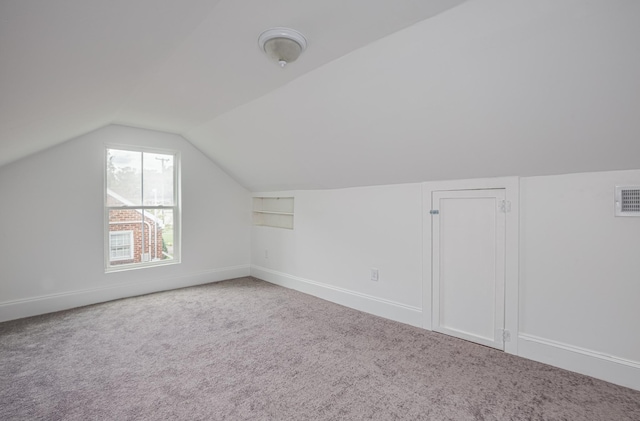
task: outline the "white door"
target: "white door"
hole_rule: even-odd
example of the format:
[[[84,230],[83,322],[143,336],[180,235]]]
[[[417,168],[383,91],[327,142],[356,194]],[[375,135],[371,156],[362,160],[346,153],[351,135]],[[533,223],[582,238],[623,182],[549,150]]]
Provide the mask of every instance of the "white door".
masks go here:
[[[433,322],[434,330],[484,345],[504,350],[504,345],[502,333],[504,328],[505,252],[505,189],[488,189],[432,192],[433,263]]]

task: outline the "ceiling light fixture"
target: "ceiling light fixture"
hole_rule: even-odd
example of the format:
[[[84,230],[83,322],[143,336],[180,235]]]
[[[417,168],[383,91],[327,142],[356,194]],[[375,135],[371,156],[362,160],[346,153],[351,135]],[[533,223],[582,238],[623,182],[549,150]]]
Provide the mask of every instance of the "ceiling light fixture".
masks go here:
[[[261,33],[258,39],[259,46],[270,58],[276,60],[281,67],[285,67],[286,64],[295,61],[306,48],[307,44],[306,38],[299,32],[288,28],[278,27],[269,29]]]

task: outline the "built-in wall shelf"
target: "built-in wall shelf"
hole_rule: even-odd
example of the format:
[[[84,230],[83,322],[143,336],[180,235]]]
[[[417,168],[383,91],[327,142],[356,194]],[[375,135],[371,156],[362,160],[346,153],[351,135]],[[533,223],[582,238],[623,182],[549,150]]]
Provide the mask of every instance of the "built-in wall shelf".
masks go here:
[[[253,224],[259,226],[266,226],[278,228],[293,229],[294,209],[294,197],[253,197]]]
[[[294,215],[293,213],[283,212],[265,211],[254,211],[255,213],[268,214],[288,215]]]

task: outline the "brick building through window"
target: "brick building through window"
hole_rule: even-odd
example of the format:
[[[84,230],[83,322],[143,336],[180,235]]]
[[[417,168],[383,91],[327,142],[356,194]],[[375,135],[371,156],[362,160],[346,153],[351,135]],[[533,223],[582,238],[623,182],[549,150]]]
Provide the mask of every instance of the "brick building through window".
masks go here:
[[[111,265],[118,265],[162,260],[170,257],[163,246],[162,238],[164,223],[150,212],[137,209],[109,209],[109,256]],[[131,203],[111,190],[107,190],[107,206],[131,206]]]

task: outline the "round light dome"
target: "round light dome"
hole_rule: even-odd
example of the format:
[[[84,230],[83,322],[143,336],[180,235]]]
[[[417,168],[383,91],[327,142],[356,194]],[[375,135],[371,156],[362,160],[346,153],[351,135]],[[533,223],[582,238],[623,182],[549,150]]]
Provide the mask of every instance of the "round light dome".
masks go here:
[[[258,41],[260,47],[269,57],[277,62],[282,67],[296,60],[307,47],[307,42],[305,38],[300,32],[287,28],[273,28],[263,32],[259,37]]]

